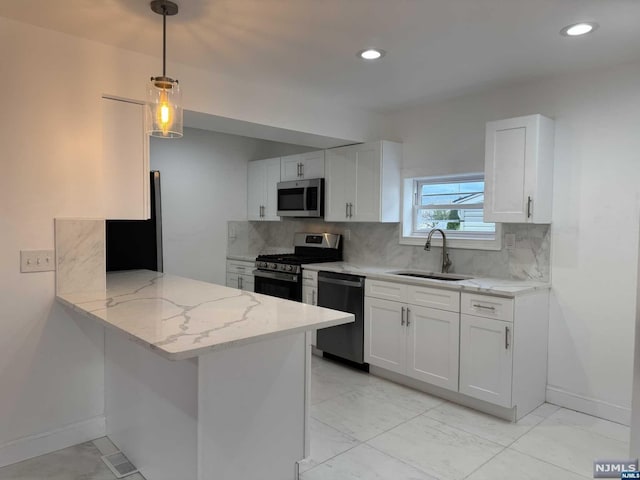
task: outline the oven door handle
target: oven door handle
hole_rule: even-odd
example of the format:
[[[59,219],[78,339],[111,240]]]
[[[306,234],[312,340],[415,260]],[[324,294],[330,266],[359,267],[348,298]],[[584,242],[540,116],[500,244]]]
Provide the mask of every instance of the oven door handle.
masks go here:
[[[292,274],[277,272],[268,271],[260,270],[253,270],[253,276],[257,277],[280,280],[294,283],[298,282],[298,274]]]

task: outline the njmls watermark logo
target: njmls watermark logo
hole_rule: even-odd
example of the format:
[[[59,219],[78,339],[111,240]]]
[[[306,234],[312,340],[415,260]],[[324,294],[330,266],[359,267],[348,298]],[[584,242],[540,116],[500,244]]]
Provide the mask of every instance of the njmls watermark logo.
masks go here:
[[[598,460],[594,461],[593,470],[593,478],[604,478],[631,479],[640,478],[640,472],[638,466],[638,459],[633,460]]]

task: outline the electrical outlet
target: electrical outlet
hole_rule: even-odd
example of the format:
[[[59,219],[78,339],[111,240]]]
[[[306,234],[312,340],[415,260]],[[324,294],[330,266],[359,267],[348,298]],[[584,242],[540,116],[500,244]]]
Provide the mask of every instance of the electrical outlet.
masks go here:
[[[26,250],[20,252],[20,269],[21,273],[55,271],[54,250]]]
[[[505,234],[504,238],[505,244],[505,248],[508,250],[512,250],[515,248],[516,240],[516,235],[514,234]]]
[[[345,239],[345,240],[350,241],[351,239],[351,233],[350,229],[346,229],[343,234]]]
[[[236,226],[234,225],[229,225],[228,228],[228,238],[231,239],[235,239],[237,235],[236,232]]]

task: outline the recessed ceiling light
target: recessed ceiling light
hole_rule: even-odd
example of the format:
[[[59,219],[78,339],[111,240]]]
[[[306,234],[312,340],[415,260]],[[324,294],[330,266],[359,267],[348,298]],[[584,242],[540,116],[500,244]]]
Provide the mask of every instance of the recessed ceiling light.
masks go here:
[[[598,28],[598,24],[594,22],[582,22],[574,24],[564,27],[559,33],[564,36],[579,36],[587,34],[592,32]]]
[[[366,49],[359,52],[358,53],[358,57],[365,60],[376,60],[382,58],[385,54],[386,52],[384,50],[371,48],[370,49]]]

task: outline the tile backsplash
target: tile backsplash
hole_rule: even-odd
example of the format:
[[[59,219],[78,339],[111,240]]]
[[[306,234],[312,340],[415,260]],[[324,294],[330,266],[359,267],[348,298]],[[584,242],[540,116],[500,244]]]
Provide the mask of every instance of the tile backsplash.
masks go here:
[[[315,219],[284,219],[279,222],[260,222],[230,221],[228,225],[229,231],[235,233],[235,237],[229,236],[227,254],[248,255],[267,253],[288,252],[293,250],[293,237],[296,232],[326,232],[343,234],[345,230],[350,230],[350,239],[344,242],[344,260],[355,264],[439,271],[441,263],[441,248],[435,247],[429,252],[424,251],[422,246],[399,245],[399,224],[355,223],[332,223],[319,221]],[[516,234],[515,249],[495,251],[463,249],[449,249],[450,257],[453,263],[452,272],[507,279],[550,281],[550,225],[513,224],[503,224],[502,234]]]

